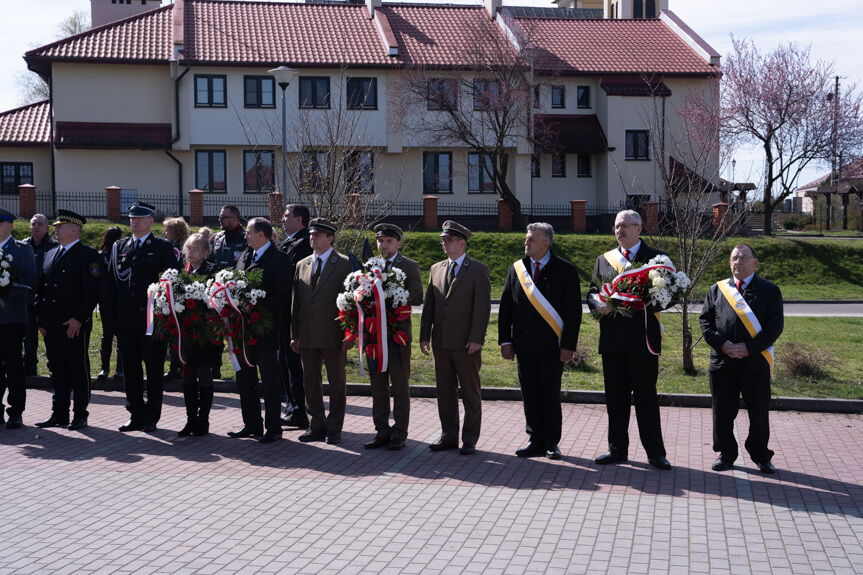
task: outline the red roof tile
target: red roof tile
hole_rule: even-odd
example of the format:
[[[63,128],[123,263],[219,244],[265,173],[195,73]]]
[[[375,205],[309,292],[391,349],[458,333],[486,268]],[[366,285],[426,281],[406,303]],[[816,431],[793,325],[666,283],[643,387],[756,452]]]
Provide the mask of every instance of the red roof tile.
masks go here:
[[[38,69],[41,61],[77,61],[81,60],[96,61],[139,62],[167,61],[172,58],[172,5],[164,7],[94,28],[88,31],[30,51],[25,54],[25,58],[31,66]]]
[[[48,100],[39,102],[5,112],[0,113],[0,146],[22,146],[45,145],[49,144],[49,107]]]
[[[558,73],[566,75],[603,74],[714,75],[718,70],[702,58],[660,20],[648,19],[624,20],[518,18],[517,22],[537,49],[536,69],[548,73]]]

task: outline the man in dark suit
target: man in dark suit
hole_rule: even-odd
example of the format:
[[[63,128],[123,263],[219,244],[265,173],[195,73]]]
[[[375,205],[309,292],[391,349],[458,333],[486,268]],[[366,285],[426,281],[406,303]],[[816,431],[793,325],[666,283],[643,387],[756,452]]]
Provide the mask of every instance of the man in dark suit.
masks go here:
[[[0,272],[9,272],[9,283],[5,286],[0,283],[0,300],[4,301],[0,308],[0,372],[5,373],[5,378],[0,377],[0,401],[8,388],[7,429],[17,429],[23,425],[22,415],[26,405],[26,394],[22,344],[28,319],[28,305],[31,292],[37,281],[35,260],[32,249],[26,242],[15,240],[11,235],[14,225],[15,215],[0,207],[0,245],[5,263],[0,262]],[[0,423],[2,420],[2,403],[0,403]]]
[[[166,342],[153,335],[147,335],[147,291],[150,284],[157,282],[164,271],[170,268],[179,269],[180,265],[171,242],[164,238],[154,236],[151,231],[155,216],[155,206],[137,202],[130,207],[129,216],[132,235],[114,243],[107,273],[112,274],[106,285],[106,305],[113,306],[119,350],[123,360],[125,373],[126,408],[131,418],[118,429],[122,432],[142,430],[149,432],[155,431],[161,415],[163,388],[163,371],[166,352]],[[142,364],[146,367],[146,403],[144,399],[144,372]]]
[[[755,275],[758,259],[753,248],[745,244],[739,244],[731,251],[730,264],[733,277],[714,284],[708,291],[700,318],[701,329],[705,340],[712,348],[709,371],[710,388],[713,401],[713,449],[720,454],[712,466],[713,471],[721,471],[732,468],[738,456],[738,445],[734,435],[734,422],[739,409],[739,398],[741,394],[749,412],[749,433],[744,446],[762,473],[776,473],[772,460],[774,452],[768,448],[769,434],[769,408],[771,396],[770,386],[773,374],[773,345],[783,331],[784,325],[783,299],[778,286]]]
[[[333,248],[336,225],[326,218],[317,218],[310,221],[310,242],[314,253],[298,264],[293,282],[291,335],[291,348],[302,357],[306,406],[310,422],[309,430],[299,438],[301,442],[325,441],[329,444],[339,444],[346,411],[346,353],[352,344],[344,341],[344,331],[340,328],[336,298],[344,289],[344,280],[352,270],[350,260]],[[330,402],[330,413],[326,414],[323,401],[322,364],[326,364]]]
[[[300,356],[291,349],[290,343],[291,303],[289,298],[280,334],[279,359],[281,371],[283,392],[286,400],[284,425],[301,429],[308,428],[309,422],[305,407],[305,399],[302,362]],[[292,284],[295,271],[299,262],[312,254],[308,229],[310,214],[308,207],[301,204],[291,204],[286,207],[282,220],[285,237],[278,249],[289,256],[291,266],[289,272],[289,293],[292,293]]]
[[[56,239],[50,237],[48,227],[48,220],[44,214],[37,213],[30,220],[30,229],[31,235],[22,241],[30,245],[33,250],[36,263],[36,269],[37,279],[41,276],[43,263],[48,252],[59,245]],[[27,376],[37,376],[37,363],[38,333],[35,320],[34,293],[30,299],[30,303],[28,307],[29,317],[24,343],[24,360],[25,372]]]
[[[402,345],[392,342],[391,350],[398,350],[389,358],[387,371],[382,373],[371,373],[370,379],[373,402],[372,412],[376,435],[373,440],[365,444],[364,448],[371,449],[386,446],[391,450],[397,450],[404,447],[408,432],[410,409],[410,389],[409,384],[412,331],[409,317],[406,330],[407,342]],[[381,257],[386,260],[385,272],[397,267],[406,274],[404,285],[409,294],[408,306],[420,305],[422,298],[422,290],[420,270],[417,262],[403,256],[400,252],[403,232],[397,225],[382,223],[374,228],[377,238],[377,244]],[[390,409],[390,381],[392,385],[393,404],[392,409],[394,423],[391,427],[389,423]]]
[[[508,272],[499,307],[499,340],[502,358],[509,360],[517,359],[517,368],[529,438],[529,442],[515,453],[521,457],[546,456],[550,459],[561,459],[559,444],[562,432],[561,381],[564,364],[572,359],[576,349],[582,312],[579,276],[575,266],[550,252],[553,239],[553,227],[546,223],[532,223],[527,226],[525,245],[525,258],[514,263]]]
[[[664,253],[650,247],[640,239],[642,220],[638,213],[632,210],[625,210],[617,214],[615,221],[615,233],[619,247],[599,256],[596,261],[587,303],[590,309],[604,315],[600,321],[599,352],[602,356],[604,383],[609,424],[608,435],[609,451],[595,460],[599,465],[623,462],[628,459],[630,406],[630,396],[633,396],[640,438],[651,465],[662,470],[672,469],[667,457],[662,435],[656,383],[658,375],[658,356],[661,351],[660,325],[653,308],[647,310],[647,329],[645,329],[645,312],[637,312],[628,317],[620,315],[606,315],[611,311],[598,295],[603,283],[636,263],[643,264],[652,258]]]
[[[247,246],[243,228],[240,221],[240,211],[238,207],[233,205],[226,205],[221,208],[218,218],[221,230],[210,237],[211,250],[207,260],[215,264],[218,269],[235,268],[240,257]]]
[[[270,443],[282,439],[280,389],[281,381],[277,354],[279,337],[284,311],[288,303],[290,281],[288,277],[290,262],[288,256],[278,250],[271,242],[273,228],[269,221],[263,218],[253,218],[248,221],[245,235],[248,245],[237,264],[237,270],[248,272],[258,269],[262,269],[262,280],[261,289],[266,293],[262,304],[272,315],[274,332],[266,337],[257,338],[257,343],[246,347],[246,352],[253,366],[243,365],[237,376],[244,427],[237,432],[229,432],[229,436],[239,438],[262,435],[260,443]],[[262,394],[264,399],[265,416],[262,422],[260,399]],[[260,372],[261,394],[258,390],[258,372]]]
[[[481,352],[490,316],[490,278],[488,266],[466,256],[466,244],[472,234],[467,228],[449,219],[443,225],[440,242],[448,258],[431,266],[421,319],[420,350],[427,356],[433,348],[438,408],[442,429],[440,440],[428,446],[433,452],[458,448],[459,414],[458,401],[460,388],[465,411],[460,454],[474,454],[481,429],[481,387],[479,373],[481,366]]]
[[[87,427],[90,390],[90,375],[88,371],[86,333],[92,320],[92,313],[99,300],[103,274],[101,257],[95,249],[81,243],[80,238],[86,219],[70,211],[58,209],[54,227],[59,246],[47,253],[37,291],[36,314],[39,331],[44,337],[54,390],[51,415],[47,420],[37,423],[38,427],[68,426],[71,431]],[[69,411],[74,393],[74,417],[69,422]]]

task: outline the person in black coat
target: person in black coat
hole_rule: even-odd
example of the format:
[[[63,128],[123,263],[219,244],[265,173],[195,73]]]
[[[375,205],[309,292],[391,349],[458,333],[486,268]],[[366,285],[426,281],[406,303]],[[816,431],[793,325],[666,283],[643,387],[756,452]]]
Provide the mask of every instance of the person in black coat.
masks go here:
[[[36,213],[30,220],[30,227],[31,235],[22,241],[30,245],[33,250],[36,264],[37,279],[41,276],[43,263],[48,252],[59,245],[57,241],[48,234],[48,220],[44,214]],[[26,376],[37,376],[37,365],[38,333],[35,320],[35,293],[33,293],[28,307],[29,319],[25,334],[24,347],[24,363]]]
[[[577,269],[569,262],[551,253],[550,249],[553,241],[553,227],[546,223],[532,223],[527,226],[525,245],[525,257],[509,269],[499,307],[499,340],[502,358],[509,360],[517,358],[517,368],[529,438],[529,442],[515,453],[521,457],[546,456],[551,459],[561,459],[559,444],[562,432],[561,381],[564,364],[572,359],[576,349],[582,314],[580,283]],[[536,305],[550,315],[557,314],[552,320],[560,333],[546,320]],[[544,300],[530,298],[524,288],[538,291],[538,297]]]
[[[610,308],[598,297],[603,281],[631,267],[632,262],[642,264],[663,253],[647,245],[639,237],[642,230],[642,219],[636,211],[626,210],[617,214],[615,221],[615,233],[619,247],[598,257],[595,264],[592,282],[587,302],[590,309],[604,315],[600,321],[599,352],[602,356],[604,383],[609,424],[608,435],[609,451],[596,459],[596,463],[602,465],[622,462],[628,459],[630,406],[630,397],[633,396],[640,438],[651,465],[662,470],[672,469],[667,459],[661,430],[660,413],[656,385],[658,374],[658,357],[661,350],[660,324],[654,313],[660,311],[649,307],[646,314],[648,327],[645,331],[645,314],[641,310],[628,317],[608,314]]]
[[[285,419],[282,424],[301,429],[308,429],[309,421],[305,406],[304,380],[301,357],[290,348],[291,299],[289,299],[280,333],[279,358],[285,403]],[[286,207],[282,222],[285,238],[277,249],[287,255],[291,265],[289,278],[292,284],[295,270],[298,263],[313,253],[309,239],[310,233],[308,227],[310,219],[309,208],[301,204],[291,204]],[[287,290],[291,293],[292,285]]]
[[[92,324],[92,313],[98,302],[102,284],[103,269],[99,254],[94,248],[84,245],[80,240],[85,219],[71,211],[58,209],[54,226],[59,245],[46,255],[36,297],[35,310],[39,332],[44,336],[54,390],[51,415],[47,420],[37,423],[38,427],[68,426],[71,431],[87,427],[90,390],[90,377],[87,358],[88,350],[86,334]],[[69,411],[73,393],[74,397],[73,419],[69,421]]]
[[[270,443],[282,438],[281,420],[280,373],[277,355],[279,342],[279,334],[290,295],[289,289],[291,284],[288,274],[291,268],[288,256],[277,249],[270,240],[273,230],[269,221],[263,218],[253,218],[248,221],[246,235],[248,247],[238,262],[237,270],[248,272],[257,269],[263,270],[261,287],[266,293],[262,304],[272,315],[274,332],[258,339],[257,343],[245,349],[253,366],[243,366],[237,374],[244,427],[235,432],[228,432],[231,437],[239,438],[264,435],[258,440],[262,443]],[[260,396],[264,397],[265,419],[261,419]],[[258,372],[260,370],[261,395],[258,391]]]
[[[778,286],[754,275],[758,262],[755,251],[747,244],[738,244],[732,251],[730,261],[733,278],[716,283],[709,289],[703,305],[700,322],[705,341],[711,346],[709,373],[710,387],[713,400],[713,449],[720,454],[711,469],[720,471],[732,468],[738,454],[738,446],[734,434],[734,421],[738,412],[741,393],[748,410],[750,427],[745,446],[751,458],[763,473],[775,473],[775,468],[771,461],[774,452],[768,448],[769,432],[769,411],[773,365],[773,345],[784,329],[784,315],[782,295]],[[749,310],[757,319],[757,324],[743,320]]]
[[[221,230],[209,238],[211,247],[208,260],[215,264],[217,270],[228,268],[236,268],[239,259],[247,245],[243,228],[240,222],[240,211],[238,207],[233,205],[225,205],[220,209],[219,220]]]
[[[179,263],[172,244],[168,240],[152,235],[151,229],[154,222],[155,208],[147,204],[136,202],[130,209],[129,213],[132,235],[114,244],[108,273],[113,275],[107,285],[105,304],[113,306],[119,350],[123,360],[125,375],[126,408],[130,414],[130,419],[118,429],[122,432],[141,430],[149,432],[156,430],[161,414],[163,390],[163,372],[166,347],[164,341],[146,334],[148,290],[149,285],[158,281],[162,273],[169,268],[179,269]],[[144,383],[142,363],[146,366],[147,378],[147,401],[144,400]]]
[[[10,281],[9,285],[0,287],[0,299],[3,303],[0,307],[0,372],[6,376],[0,378],[0,401],[8,388],[8,401],[6,429],[17,429],[23,426],[22,415],[26,405],[26,392],[23,356],[23,341],[28,318],[28,304],[37,280],[35,259],[32,248],[26,242],[15,240],[11,235],[14,225],[15,215],[0,207],[0,247],[9,265]],[[0,403],[0,424],[2,420],[2,403]]]

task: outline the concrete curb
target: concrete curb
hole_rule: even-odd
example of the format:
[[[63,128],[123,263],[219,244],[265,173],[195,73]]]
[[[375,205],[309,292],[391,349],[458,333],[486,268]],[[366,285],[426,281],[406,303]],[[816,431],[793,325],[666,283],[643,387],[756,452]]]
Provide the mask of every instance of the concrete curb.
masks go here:
[[[786,397],[773,397],[770,410],[846,414],[863,414],[863,400],[822,398]],[[712,396],[705,394],[665,394],[658,394],[660,405],[672,407],[701,408],[712,408]],[[605,396],[603,391],[577,390],[562,390],[561,399],[564,403],[605,404]],[[514,388],[486,387],[482,389],[482,399],[488,401],[503,401],[522,402],[521,389]],[[112,379],[103,382],[93,381],[92,390],[123,392],[123,385],[121,381]],[[370,384],[362,383],[348,383],[346,387],[347,395],[356,396],[371,396]],[[27,387],[33,389],[52,389],[50,378],[45,376],[29,376],[27,380]],[[411,386],[411,397],[424,398],[436,398],[436,391],[434,386]],[[237,393],[237,383],[233,380],[215,380],[214,385],[215,391],[223,393]],[[182,392],[182,381],[174,380],[164,384],[165,391]],[[324,394],[328,395],[328,384],[324,384]],[[740,407],[746,407],[741,398]]]

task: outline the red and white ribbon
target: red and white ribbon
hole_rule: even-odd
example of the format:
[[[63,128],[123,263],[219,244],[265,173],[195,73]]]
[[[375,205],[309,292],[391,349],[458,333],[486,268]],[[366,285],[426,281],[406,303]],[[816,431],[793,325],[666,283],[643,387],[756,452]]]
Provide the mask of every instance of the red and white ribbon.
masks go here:
[[[387,322],[385,293],[382,282],[381,269],[374,268],[370,271],[374,276],[372,291],[376,313],[373,319],[376,339],[374,345],[376,353],[377,368],[376,373],[386,372],[388,368]],[[363,290],[359,289],[354,292],[354,300],[356,304],[358,315],[358,354],[361,376],[366,377],[363,365],[363,355],[365,351],[364,339],[365,319],[361,303],[363,299]]]
[[[182,327],[178,319],[173,300],[173,285],[169,279],[160,279],[159,282],[165,289],[169,310],[174,320],[177,331],[178,344],[177,345],[177,353],[179,361],[182,365],[186,365],[182,355]],[[152,336],[154,331],[154,294],[148,295],[147,312],[147,326],[146,335]]]
[[[222,316],[222,311],[224,307],[220,305],[216,299],[217,294],[224,292],[225,299],[230,307],[239,315],[241,323],[241,336],[243,359],[246,366],[251,367],[252,365],[248,358],[245,347],[245,339],[244,334],[245,330],[244,317],[242,313],[235,302],[230,290],[235,287],[235,280],[230,280],[223,285],[216,281],[213,286],[217,288],[213,293],[210,300],[212,307],[219,313],[223,320],[228,331],[230,331],[230,320],[226,317]],[[239,371],[241,366],[234,352],[235,347],[231,336],[227,335],[229,355],[234,371]]]

